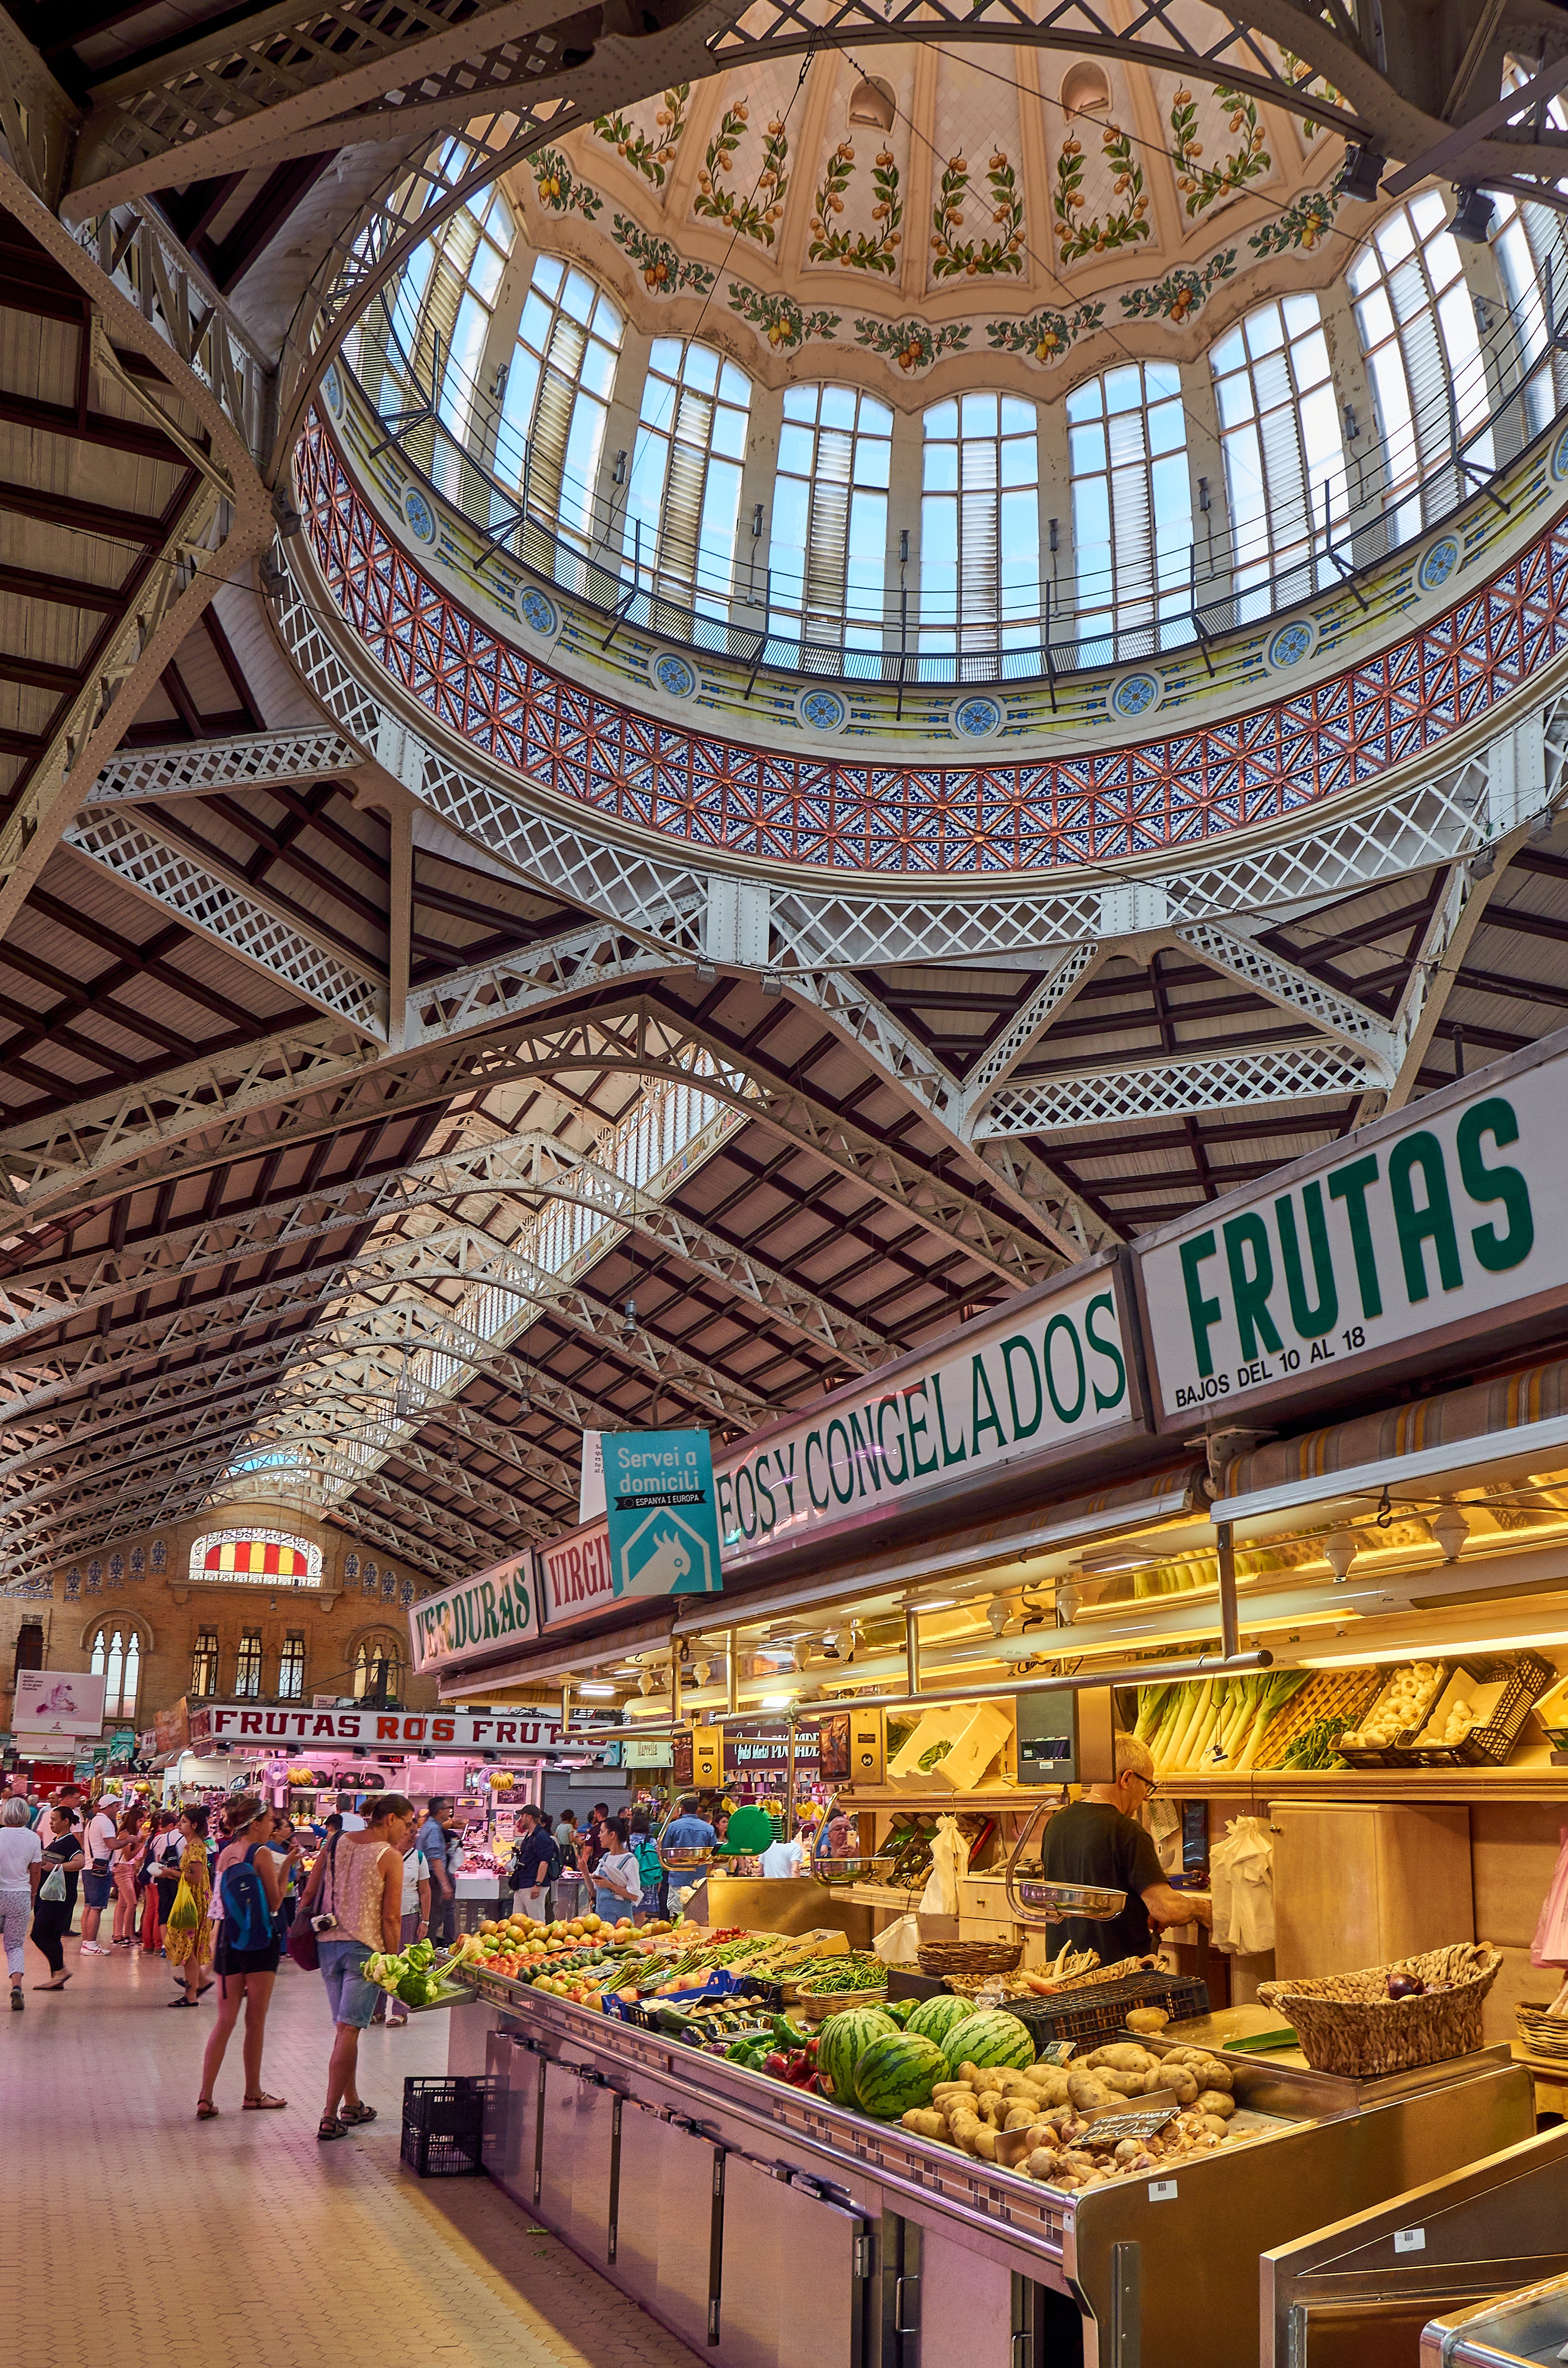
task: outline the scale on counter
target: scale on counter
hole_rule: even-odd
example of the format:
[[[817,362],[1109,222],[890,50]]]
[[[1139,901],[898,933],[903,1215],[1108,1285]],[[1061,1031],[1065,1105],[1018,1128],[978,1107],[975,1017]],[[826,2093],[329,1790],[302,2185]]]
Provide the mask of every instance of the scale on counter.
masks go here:
[[[1126,1907],[1128,1895],[1124,1889],[1047,1880],[1041,1872],[1028,1873],[1021,1870],[1043,1867],[1040,1841],[1049,1819],[1058,1812],[1056,1803],[1041,1800],[1031,1812],[1010,1855],[1006,1873],[1006,1896],[1014,1918],[1022,1926],[1037,1929],[1074,1917],[1096,1921],[1113,1919]]]

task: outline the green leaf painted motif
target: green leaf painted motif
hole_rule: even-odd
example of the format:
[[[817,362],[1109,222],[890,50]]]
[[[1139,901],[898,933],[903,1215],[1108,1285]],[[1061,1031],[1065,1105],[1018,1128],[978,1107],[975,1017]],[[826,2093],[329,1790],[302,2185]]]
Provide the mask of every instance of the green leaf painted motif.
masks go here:
[[[540,150],[529,160],[540,203],[556,213],[577,212],[592,222],[600,211],[604,200],[590,186],[576,179],[562,154],[552,149]]]
[[[1328,190],[1306,194],[1248,237],[1247,244],[1255,254],[1265,259],[1298,249],[1309,251],[1315,248],[1332,227],[1341,199],[1337,186]]]
[[[1200,270],[1180,266],[1158,283],[1123,293],[1119,299],[1123,313],[1129,318],[1164,319],[1179,325],[1199,310],[1213,287],[1234,275],[1237,253],[1232,248],[1210,256]]]
[[[1202,144],[1197,137],[1199,117],[1192,93],[1185,88],[1177,91],[1169,114],[1178,185],[1188,217],[1195,217],[1224,197],[1272,169],[1254,100],[1221,83],[1215,85],[1215,99],[1228,110],[1231,135],[1240,135],[1240,145],[1217,165],[1201,165]]]
[[[856,343],[894,362],[907,374],[927,369],[945,354],[960,352],[967,347],[972,324],[968,323],[948,324],[936,330],[913,318],[892,324],[862,317],[855,322]]]
[[[1086,200],[1082,187],[1084,165],[1082,143],[1069,136],[1058,156],[1053,208],[1061,262],[1069,263],[1092,254],[1114,251],[1134,245],[1151,236],[1143,169],[1134,154],[1131,138],[1114,124],[1107,124],[1101,134],[1105,160],[1114,175],[1112,195],[1126,199],[1122,206],[1104,218],[1083,219]]]
[[[625,215],[615,214],[611,236],[642,275],[645,287],[653,294],[673,295],[686,289],[705,295],[713,286],[716,275],[712,269],[694,260],[682,257],[671,242],[650,233]]]
[[[838,229],[835,217],[842,213],[855,170],[855,151],[847,139],[830,153],[815,197],[808,255],[812,261],[841,263],[854,268],[892,276],[896,272],[903,211],[897,165],[891,150],[879,151],[872,168],[874,230],[869,233]]]
[[[776,224],[781,217],[790,183],[788,141],[783,122],[776,119],[769,122],[765,138],[762,167],[752,193],[743,197],[724,187],[724,176],[733,171],[735,154],[748,122],[748,104],[738,100],[726,110],[716,133],[709,144],[693,204],[697,215],[724,222],[733,232],[770,248],[776,242]]]
[[[932,274],[937,280],[964,276],[1019,276],[1024,268],[1024,197],[1015,171],[1004,152],[992,153],[986,173],[995,234],[979,241],[960,238],[965,204],[971,193],[971,173],[963,156],[950,157],[944,169],[931,217]]]
[[[655,117],[655,136],[651,138],[632,125],[623,113],[594,118],[593,130],[597,137],[611,146],[653,187],[664,187],[670,161],[684,131],[691,85],[687,82],[665,89],[662,105]]]
[[[1105,308],[1103,301],[1080,305],[1071,313],[1047,309],[1017,321],[992,321],[986,324],[989,346],[995,350],[1025,355],[1044,366],[1059,362],[1078,338],[1103,325]]]
[[[775,350],[797,348],[813,338],[832,339],[841,323],[841,316],[824,310],[806,312],[790,297],[780,294],[767,294],[741,282],[729,282],[729,307],[754,326]]]
[[[1281,50],[1280,58],[1285,75],[1297,89],[1301,90],[1314,82],[1316,69],[1287,50]],[[1342,94],[1325,82],[1306,94],[1332,106],[1342,106],[1344,102]],[[1316,120],[1302,117],[1301,125],[1302,137],[1309,142],[1314,139],[1320,127]]]

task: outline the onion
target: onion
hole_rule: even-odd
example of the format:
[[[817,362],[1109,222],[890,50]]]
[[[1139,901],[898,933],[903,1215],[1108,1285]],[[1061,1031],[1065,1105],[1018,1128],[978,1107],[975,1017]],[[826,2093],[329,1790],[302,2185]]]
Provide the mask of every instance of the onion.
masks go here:
[[[1396,2000],[1425,1994],[1425,1986],[1421,1979],[1410,1975],[1394,1973],[1387,1976],[1387,1988],[1389,1998]]]

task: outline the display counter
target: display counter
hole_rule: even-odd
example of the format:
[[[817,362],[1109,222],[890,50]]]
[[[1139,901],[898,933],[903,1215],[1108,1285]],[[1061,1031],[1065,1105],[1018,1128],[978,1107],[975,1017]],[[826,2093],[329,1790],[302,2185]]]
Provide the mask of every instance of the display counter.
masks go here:
[[[1351,2082],[1275,2059],[1236,2059],[1237,2109],[1266,2118],[1277,2134],[1174,2166],[1175,2177],[1126,2179],[1070,2195],[857,2114],[675,2042],[484,1975],[476,2004],[452,2011],[450,2069],[497,2078],[484,2164],[515,2201],[694,2349],[732,2368],[1051,2368],[1081,2358],[1097,2368],[1258,2368],[1261,2256],[1344,2218],[1527,2140],[1535,2127],[1528,2077],[1501,2046],[1381,2081]]]

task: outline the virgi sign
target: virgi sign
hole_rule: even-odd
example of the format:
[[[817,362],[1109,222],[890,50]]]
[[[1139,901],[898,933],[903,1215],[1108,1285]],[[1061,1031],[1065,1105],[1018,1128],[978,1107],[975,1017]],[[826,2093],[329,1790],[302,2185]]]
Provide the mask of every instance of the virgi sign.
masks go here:
[[[1163,1420],[1190,1420],[1196,1411],[1237,1406],[1319,1379],[1338,1382],[1483,1322],[1494,1310],[1527,1316],[1531,1302],[1568,1292],[1568,1229],[1555,1217],[1568,1165],[1568,1033],[1362,1129],[1347,1143],[1279,1170],[1265,1188],[1230,1196],[1138,1244],[1140,1283]]]

